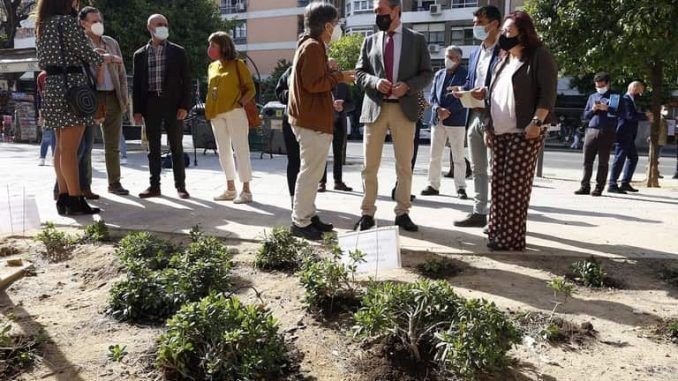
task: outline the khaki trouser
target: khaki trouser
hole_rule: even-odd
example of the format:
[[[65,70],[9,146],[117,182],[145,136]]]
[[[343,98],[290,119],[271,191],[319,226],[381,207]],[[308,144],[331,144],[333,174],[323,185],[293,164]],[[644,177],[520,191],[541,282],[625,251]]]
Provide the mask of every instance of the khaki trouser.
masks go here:
[[[428,179],[429,185],[436,190],[440,190],[441,183],[442,159],[445,143],[449,139],[453,160],[455,190],[466,189],[466,180],[465,182],[466,170],[464,146],[466,135],[466,131],[464,126],[446,126],[439,124],[432,128],[432,133],[430,145],[430,154]]]
[[[106,92],[98,91],[98,101],[105,106],[106,113],[105,118],[101,125],[104,146],[107,175],[109,185],[119,183],[121,177],[119,144],[122,131],[122,111],[117,97],[115,91]]]
[[[311,224],[311,218],[316,215],[315,199],[316,199],[318,185],[323,175],[329,151],[329,147],[332,141],[333,135],[295,126],[293,126],[293,131],[299,144],[301,161],[300,170],[297,178],[294,198],[293,201],[292,220],[295,225],[299,227],[306,227]]]
[[[363,215],[374,216],[377,209],[375,204],[378,192],[378,171],[380,166],[384,141],[388,130],[390,130],[392,139],[396,163],[397,183],[395,195],[396,202],[395,213],[398,216],[409,213],[411,206],[410,196],[411,192],[412,176],[411,162],[414,150],[414,139],[416,127],[415,122],[411,121],[403,114],[399,103],[383,103],[379,117],[374,123],[365,125],[364,140],[364,163],[362,174],[364,193],[361,209]]]

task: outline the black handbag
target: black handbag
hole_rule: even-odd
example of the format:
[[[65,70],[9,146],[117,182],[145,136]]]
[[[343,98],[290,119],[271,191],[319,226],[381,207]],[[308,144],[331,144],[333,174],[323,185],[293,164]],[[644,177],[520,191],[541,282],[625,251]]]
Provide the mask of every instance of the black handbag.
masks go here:
[[[91,117],[95,116],[98,106],[98,102],[95,82],[89,67],[83,63],[83,70],[87,78],[88,84],[84,85],[68,86],[68,72],[66,63],[66,59],[63,40],[63,26],[59,21],[59,34],[60,46],[63,64],[62,76],[66,90],[66,100],[72,112],[80,117]]]

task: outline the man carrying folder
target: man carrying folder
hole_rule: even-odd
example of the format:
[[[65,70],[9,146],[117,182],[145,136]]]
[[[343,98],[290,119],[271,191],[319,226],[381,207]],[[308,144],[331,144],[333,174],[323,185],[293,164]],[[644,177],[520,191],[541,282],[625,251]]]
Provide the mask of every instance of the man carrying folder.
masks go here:
[[[461,98],[465,95],[461,91],[470,91],[471,96],[478,100],[484,99],[491,80],[492,68],[497,61],[500,48],[497,43],[502,18],[501,13],[497,7],[490,5],[479,8],[474,14],[474,37],[482,41],[481,45],[474,50],[470,57],[466,82],[463,87],[455,87],[449,88],[457,98]],[[467,134],[468,144],[474,181],[474,205],[472,213],[462,220],[453,222],[456,227],[483,227],[487,224],[489,186],[488,169],[488,151],[484,141],[484,128],[483,121],[484,107],[478,107],[470,109],[467,123]]]

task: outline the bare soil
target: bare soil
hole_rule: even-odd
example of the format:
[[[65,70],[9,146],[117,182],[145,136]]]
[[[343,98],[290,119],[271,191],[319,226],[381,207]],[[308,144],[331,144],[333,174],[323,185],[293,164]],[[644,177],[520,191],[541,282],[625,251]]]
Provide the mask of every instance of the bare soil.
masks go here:
[[[36,335],[41,332],[48,340],[39,350],[40,356],[34,367],[26,371],[17,380],[89,381],[94,380],[155,380],[160,376],[152,367],[157,337],[164,331],[162,326],[139,326],[120,323],[105,315],[109,290],[116,281],[122,278],[112,244],[78,246],[70,259],[59,263],[50,263],[42,258],[43,244],[27,239],[9,237],[0,239],[0,251],[20,256],[34,263],[34,276],[25,277],[0,294],[0,316],[11,321],[17,334]],[[601,260],[606,272],[612,277],[623,282],[623,289],[607,289],[597,290],[577,287],[575,295],[558,309],[557,317],[580,330],[594,329],[596,334],[584,340],[569,340],[566,345],[556,345],[540,340],[534,330],[526,329],[526,340],[509,353],[515,361],[505,374],[487,378],[494,380],[555,380],[674,381],[678,379],[678,346],[668,340],[657,340],[649,335],[664,322],[678,318],[678,288],[661,271],[666,268],[678,268],[675,262],[655,260]],[[226,242],[236,250],[234,276],[238,296],[246,302],[266,303],[276,317],[287,340],[299,352],[300,378],[311,380],[351,381],[404,380],[437,380],[436,376],[423,364],[413,364],[395,345],[357,342],[350,334],[351,312],[339,312],[325,318],[309,314],[302,305],[303,291],[296,277],[282,273],[266,273],[252,268],[257,244],[249,242]],[[564,276],[569,265],[577,259],[525,254],[506,254],[486,256],[458,255],[439,255],[434,253],[403,251],[403,269],[379,274],[379,280],[413,281],[420,277],[415,268],[419,264],[431,259],[451,258],[463,268],[463,273],[447,278],[461,296],[490,299],[517,319],[529,312],[534,316],[547,316],[553,307],[553,294],[545,283],[554,276]],[[108,347],[115,344],[127,347],[128,354],[120,364],[107,359]],[[186,236],[163,236],[176,242],[187,242]]]

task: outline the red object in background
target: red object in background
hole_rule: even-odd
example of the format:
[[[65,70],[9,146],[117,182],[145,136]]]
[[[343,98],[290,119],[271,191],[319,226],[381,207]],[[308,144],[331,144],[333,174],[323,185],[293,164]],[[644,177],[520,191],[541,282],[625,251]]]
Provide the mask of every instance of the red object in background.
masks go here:
[[[37,78],[37,89],[39,93],[43,93],[44,91],[46,79],[47,74],[46,71],[41,71]]]

